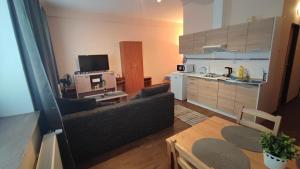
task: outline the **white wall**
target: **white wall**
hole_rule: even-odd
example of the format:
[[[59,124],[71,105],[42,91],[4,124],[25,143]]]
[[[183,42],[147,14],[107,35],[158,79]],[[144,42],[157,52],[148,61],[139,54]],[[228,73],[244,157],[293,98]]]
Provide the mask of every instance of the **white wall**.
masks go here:
[[[282,14],[283,8],[283,4],[284,0],[224,0],[224,21],[225,25],[230,25],[247,22],[247,20],[253,16],[254,16],[258,19],[271,17],[276,16],[281,16]]]
[[[184,34],[199,32],[213,28],[213,23],[220,23],[220,19],[223,19],[223,26],[231,25],[241,23],[247,22],[248,19],[254,16],[258,19],[276,16],[281,16],[283,9],[283,0],[215,0],[216,2],[213,0],[202,0],[200,1],[192,1],[189,3],[184,4],[183,9],[184,19],[183,24],[184,22]],[[223,5],[224,6],[223,13],[223,18],[213,17],[219,15],[220,10],[218,9],[222,4],[220,1],[223,1]],[[214,4],[216,9],[219,11],[214,11]]]
[[[176,65],[182,61],[182,56],[179,55],[178,48],[178,37],[182,32],[182,24],[139,20],[132,18],[119,17],[115,16],[91,13],[80,12],[57,9],[47,9],[50,30],[60,77],[66,73],[72,74],[79,69],[77,56],[83,54],[109,54],[110,69],[118,74],[121,74],[120,52],[119,45],[119,41],[143,41],[144,76],[151,76],[153,84],[161,83],[166,75],[176,70]]]
[[[213,19],[213,4],[209,1],[205,3],[200,3],[191,1],[191,2],[184,5],[183,8],[183,28],[184,34],[187,34],[212,29]]]
[[[0,116],[7,116],[32,112],[34,110],[28,86],[26,80],[16,40],[8,9],[7,1],[1,0],[0,3],[0,21],[1,25],[0,34],[0,59],[1,57],[0,66],[0,77],[1,81],[0,92]]]

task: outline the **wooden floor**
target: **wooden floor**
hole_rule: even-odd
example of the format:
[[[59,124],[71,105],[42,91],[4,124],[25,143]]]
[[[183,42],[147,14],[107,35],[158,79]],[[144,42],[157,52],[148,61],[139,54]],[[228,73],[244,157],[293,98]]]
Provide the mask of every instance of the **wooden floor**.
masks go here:
[[[80,165],[78,168],[105,169],[169,169],[168,163],[166,147],[165,139],[177,133],[190,127],[190,126],[183,122],[175,118],[174,126],[170,128],[161,131],[136,141],[105,154],[92,160]],[[300,99],[299,99],[292,102],[286,106],[280,109],[277,113],[283,116],[281,130],[287,134],[297,138],[299,142],[300,138],[300,111]],[[228,120],[233,121],[232,119],[226,117],[213,112],[188,103],[186,102],[176,101],[176,104],[179,104],[208,116],[218,116],[224,118]]]

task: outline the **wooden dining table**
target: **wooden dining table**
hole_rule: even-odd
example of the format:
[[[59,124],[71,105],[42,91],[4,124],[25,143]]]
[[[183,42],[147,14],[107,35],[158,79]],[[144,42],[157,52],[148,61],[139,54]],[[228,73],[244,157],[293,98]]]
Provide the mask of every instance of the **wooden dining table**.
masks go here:
[[[221,132],[224,127],[229,126],[235,125],[239,125],[239,124],[214,116],[213,116],[201,122],[173,136],[166,139],[168,152],[169,155],[170,165],[173,166],[171,156],[172,158],[171,145],[171,141],[172,141],[176,140],[176,144],[178,144],[186,150],[184,151],[189,151],[186,153],[193,155],[192,153],[192,149],[193,143],[200,139],[207,138],[214,138],[218,139],[225,140],[222,135]],[[249,159],[250,161],[251,169],[266,169],[268,168],[264,165],[263,154],[263,153],[252,152],[247,150],[241,149]],[[287,169],[297,169],[296,162],[296,160],[290,160],[287,165]]]

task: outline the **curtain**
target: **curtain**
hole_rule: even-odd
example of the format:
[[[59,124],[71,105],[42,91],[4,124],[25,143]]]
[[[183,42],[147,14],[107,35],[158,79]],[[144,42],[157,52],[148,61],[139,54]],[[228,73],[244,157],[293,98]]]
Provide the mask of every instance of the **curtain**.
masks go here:
[[[62,160],[65,168],[72,168],[75,166],[69,146],[62,121],[62,118],[57,104],[55,99],[54,88],[51,88],[52,81],[58,80],[54,72],[55,66],[55,60],[53,55],[50,37],[45,22],[41,22],[46,19],[41,10],[38,0],[7,0],[10,10],[11,15],[20,52],[25,71],[26,76],[30,89],[35,109],[41,112],[41,117],[44,117],[44,121],[41,122],[45,131],[54,131],[58,129],[62,129],[62,133],[57,135],[59,146],[60,147]],[[52,71],[52,73],[48,72]]]

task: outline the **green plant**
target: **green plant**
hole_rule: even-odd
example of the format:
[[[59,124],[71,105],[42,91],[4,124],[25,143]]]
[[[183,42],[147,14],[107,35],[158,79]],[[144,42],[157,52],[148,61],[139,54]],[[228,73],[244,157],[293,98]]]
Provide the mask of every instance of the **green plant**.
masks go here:
[[[261,144],[264,151],[272,155],[282,159],[288,159],[290,160],[298,157],[299,156],[298,151],[296,148],[295,143],[296,140],[294,138],[290,138],[290,137],[282,133],[277,136],[275,136],[271,133],[262,133],[260,143]]]

